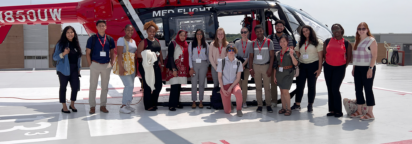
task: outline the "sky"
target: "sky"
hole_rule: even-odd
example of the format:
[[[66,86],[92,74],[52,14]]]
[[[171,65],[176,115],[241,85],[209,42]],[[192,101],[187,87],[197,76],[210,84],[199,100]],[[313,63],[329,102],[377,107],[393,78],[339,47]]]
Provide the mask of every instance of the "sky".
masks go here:
[[[355,35],[356,29],[360,22],[367,22],[372,33],[412,33],[412,28],[411,24],[412,20],[411,16],[412,10],[412,0],[333,0],[279,0],[279,2],[293,7],[297,9],[302,9],[319,21],[330,26],[335,23],[339,23],[345,28],[345,35],[352,36],[350,35]],[[242,20],[243,16],[241,17],[234,17],[220,18],[219,21],[221,27],[225,28],[226,33],[239,33],[241,28],[240,21]],[[18,0],[16,1],[9,1],[7,3],[0,3],[0,6],[25,5],[70,2],[80,1],[78,0]],[[76,23],[64,24],[64,26],[71,25],[75,27],[76,31],[85,33],[85,31],[81,29],[81,25]]]

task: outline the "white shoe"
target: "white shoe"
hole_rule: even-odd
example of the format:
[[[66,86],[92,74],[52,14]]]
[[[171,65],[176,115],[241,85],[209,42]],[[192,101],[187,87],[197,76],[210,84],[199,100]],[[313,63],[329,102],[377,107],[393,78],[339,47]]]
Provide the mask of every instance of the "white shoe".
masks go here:
[[[275,107],[277,107],[277,103],[272,102],[272,106]]]
[[[243,108],[247,108],[247,104],[245,103],[243,103],[242,106]]]
[[[134,108],[129,105],[127,105],[126,108],[127,109],[131,111],[132,112],[136,111],[135,110]]]
[[[130,114],[132,111],[126,108],[126,106],[122,106],[124,107],[120,108],[120,113]]]

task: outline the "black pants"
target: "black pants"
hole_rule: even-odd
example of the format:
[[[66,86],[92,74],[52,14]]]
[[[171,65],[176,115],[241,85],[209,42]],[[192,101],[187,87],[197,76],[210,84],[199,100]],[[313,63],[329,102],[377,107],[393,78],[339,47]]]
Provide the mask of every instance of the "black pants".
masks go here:
[[[329,111],[333,111],[335,113],[342,113],[342,100],[340,91],[340,87],[345,76],[346,70],[346,65],[338,66],[332,66],[328,64],[326,62],[322,65],[324,65],[324,72],[325,80],[327,85],[328,93],[328,101]]]
[[[368,106],[373,106],[375,105],[375,101],[373,91],[373,83],[375,75],[376,67],[373,68],[372,77],[373,78],[368,79],[367,77],[367,73],[369,69],[369,66],[355,66],[354,73],[354,79],[356,95],[357,100],[357,104],[365,104],[365,100],[363,92],[363,88],[365,90],[366,100],[367,107]]]
[[[169,107],[173,107],[176,108],[179,103],[181,88],[181,84],[173,84],[175,85],[171,85],[169,100]]]
[[[66,103],[66,93],[68,82],[70,82],[71,90],[71,96],[70,100],[72,101],[76,101],[77,97],[78,90],[80,89],[80,84],[78,68],[77,64],[70,64],[70,75],[68,76],[63,75],[61,72],[57,72],[59,79],[60,84],[59,95],[59,99],[60,103]]]
[[[153,107],[157,107],[159,95],[162,88],[162,79],[161,70],[158,64],[158,62],[155,62],[154,67],[153,65],[154,69],[155,82],[154,87],[155,85],[155,89],[152,94],[151,91],[152,91],[151,89],[147,84],[145,78],[145,73],[141,63],[140,64],[138,69],[141,74],[143,81],[143,86],[144,90],[143,97],[145,109],[148,110],[148,109]]]
[[[317,78],[315,72],[318,70],[319,66],[319,61],[315,61],[315,62],[307,64],[301,63],[299,66],[299,75],[297,78],[297,90],[296,95],[295,102],[300,103],[302,99],[306,82],[307,79],[308,83],[308,103],[313,105],[316,94],[316,84]]]

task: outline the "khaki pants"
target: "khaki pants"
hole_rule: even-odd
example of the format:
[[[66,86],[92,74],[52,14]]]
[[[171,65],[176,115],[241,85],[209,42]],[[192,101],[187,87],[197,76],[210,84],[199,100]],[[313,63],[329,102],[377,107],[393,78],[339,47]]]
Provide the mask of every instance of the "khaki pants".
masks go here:
[[[273,74],[274,73],[273,71],[270,79],[271,83],[271,93],[272,101],[270,102],[278,104],[277,103],[278,98],[277,93],[278,95],[277,88],[277,84],[274,83],[274,79]]]
[[[265,91],[265,98],[266,106],[271,106],[271,94],[270,83],[271,77],[268,77],[266,73],[268,68],[269,68],[269,64],[263,65],[261,65],[253,64],[253,69],[255,73],[254,79],[255,77],[256,91],[256,97],[258,104],[259,107],[263,106],[262,97],[262,83],[261,81],[263,77],[263,84]]]
[[[242,93],[243,103],[245,103],[247,98],[248,84],[248,80],[250,72],[249,70],[251,70],[247,68],[243,70],[244,76],[244,80],[240,80],[240,82],[239,83],[242,89]]]
[[[106,106],[107,100],[108,87],[110,76],[110,74],[112,67],[110,63],[105,64],[101,64],[94,62],[93,61],[90,67],[90,78],[89,97],[89,101],[90,107],[95,107],[96,105],[96,92],[99,76],[100,74],[101,76],[101,91],[100,102],[100,106]]]

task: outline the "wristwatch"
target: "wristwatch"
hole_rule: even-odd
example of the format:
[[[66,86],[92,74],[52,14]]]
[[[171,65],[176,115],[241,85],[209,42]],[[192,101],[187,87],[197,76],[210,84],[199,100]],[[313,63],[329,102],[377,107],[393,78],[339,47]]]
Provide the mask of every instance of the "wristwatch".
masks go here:
[[[173,69],[173,71],[177,71],[177,69]]]
[[[373,67],[369,67],[369,69],[373,69]]]

